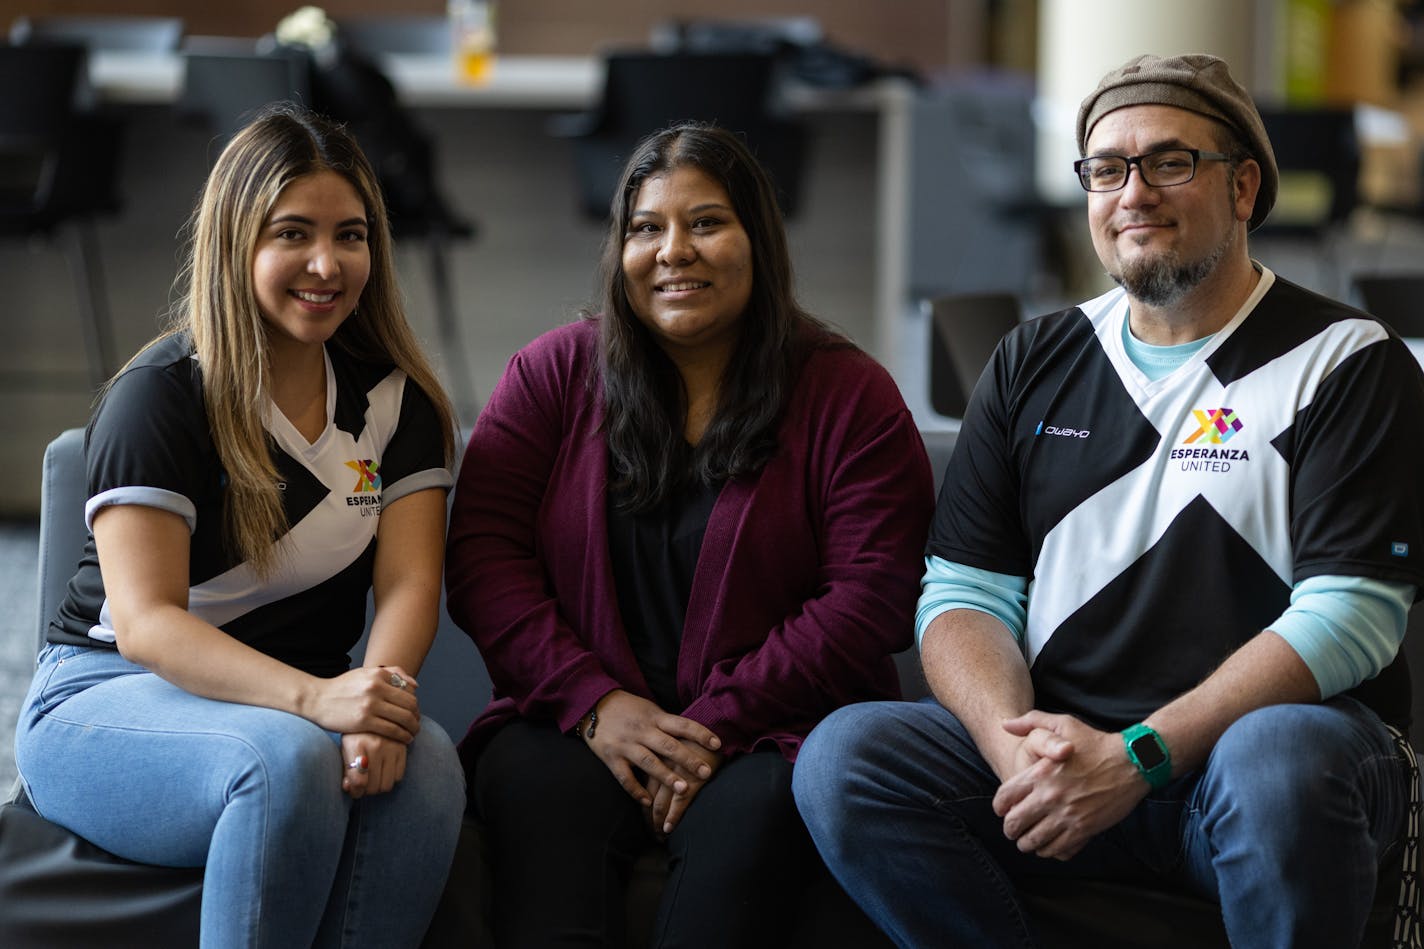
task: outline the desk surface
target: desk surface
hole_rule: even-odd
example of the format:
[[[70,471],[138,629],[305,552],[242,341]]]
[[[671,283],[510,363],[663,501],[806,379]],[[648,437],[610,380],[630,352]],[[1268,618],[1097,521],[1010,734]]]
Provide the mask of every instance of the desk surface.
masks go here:
[[[528,108],[585,108],[594,101],[601,81],[601,66],[596,58],[587,57],[525,56],[500,58],[488,83],[477,85],[459,81],[449,57],[421,55],[393,55],[382,58],[381,65],[404,100],[414,106],[456,106]],[[182,88],[184,68],[182,55],[126,52],[95,52],[89,59],[90,82],[102,101],[126,104],[164,104],[176,101]]]
[[[405,103],[415,107],[573,109],[587,109],[596,103],[602,86],[603,65],[597,56],[500,56],[487,83],[475,84],[459,79],[450,58],[441,55],[401,54],[381,57],[380,65]],[[178,99],[183,81],[182,55],[141,52],[100,52],[92,53],[89,62],[90,82],[101,101],[123,104],[168,104]],[[844,109],[854,111],[876,111],[884,106],[886,95],[894,95],[901,84],[894,80],[883,80],[858,90],[827,90],[798,86],[787,89],[787,105],[798,110]]]

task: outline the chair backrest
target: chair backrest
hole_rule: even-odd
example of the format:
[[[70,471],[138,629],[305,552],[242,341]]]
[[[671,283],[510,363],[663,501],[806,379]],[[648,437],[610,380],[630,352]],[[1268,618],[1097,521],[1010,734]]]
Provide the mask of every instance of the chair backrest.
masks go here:
[[[339,39],[348,47],[366,56],[377,56],[381,54],[426,54],[449,55],[453,49],[452,32],[448,18],[442,15],[397,14],[356,16],[337,20]]]
[[[1304,109],[1262,109],[1261,114],[1280,172],[1280,192],[1275,206],[1262,228],[1262,233],[1319,230],[1344,222],[1358,205],[1361,152],[1354,110],[1350,108],[1323,107]]]
[[[115,209],[119,204],[117,193],[119,141],[118,123],[111,118],[88,111],[79,105],[87,77],[85,48],[70,44],[44,44],[28,46],[0,45],[0,222],[7,233],[41,231],[73,216]]]
[[[607,71],[601,108],[607,133],[638,138],[677,121],[691,119],[710,121],[734,130],[762,124],[767,120],[774,57],[763,53],[681,53],[624,52],[610,54],[606,60]]]
[[[783,212],[792,215],[797,207],[804,154],[804,133],[800,126],[776,115],[774,100],[775,55],[755,52],[675,53],[633,52],[612,52],[605,57],[606,72],[603,95],[591,131],[577,144],[583,206],[590,217],[604,217],[624,162],[638,142],[648,134],[685,119],[710,122],[740,134],[774,181]]]
[[[1353,277],[1355,289],[1366,311],[1382,320],[1403,337],[1424,338],[1424,273],[1406,274],[1364,274]]]
[[[652,47],[659,52],[681,51],[685,52],[756,51],[776,51],[785,46],[807,46],[824,41],[824,33],[818,19],[813,16],[760,16],[740,19],[708,18],[674,18],[655,23],[650,32],[649,40]]]
[[[36,649],[43,645],[50,620],[55,616],[82,556],[88,533],[84,521],[84,508],[87,494],[82,429],[67,429],[50,443],[45,452],[42,467],[38,563],[37,634]]]
[[[941,415],[962,418],[973,390],[998,343],[1020,321],[1020,306],[1014,294],[990,293],[941,297],[931,301],[930,397],[932,407]]]
[[[74,110],[79,91],[86,72],[87,54],[84,46],[76,44],[46,44],[33,46],[0,45],[0,135],[47,136],[64,127]]]
[[[184,51],[185,65],[184,83],[177,107],[182,116],[206,121],[225,141],[245,125],[255,112],[273,101],[291,100],[311,105],[310,60],[304,53],[280,50],[269,54],[212,53]]]
[[[176,17],[150,16],[20,16],[11,24],[10,41],[15,44],[59,42],[80,44],[92,50],[125,51],[172,52],[178,48],[184,29],[183,19]]]

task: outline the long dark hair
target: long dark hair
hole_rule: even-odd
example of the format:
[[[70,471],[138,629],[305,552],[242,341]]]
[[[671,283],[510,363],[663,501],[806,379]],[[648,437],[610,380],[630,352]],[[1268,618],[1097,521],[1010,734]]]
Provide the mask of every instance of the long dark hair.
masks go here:
[[[777,450],[776,431],[806,351],[831,332],[802,309],[794,297],[792,268],[783,223],[770,179],[738,136],[726,130],[699,122],[670,127],[644,139],[629,158],[613,198],[601,265],[602,311],[600,341],[606,436],[610,450],[613,494],[622,509],[635,512],[653,509],[690,478],[708,485],[759,471]],[[621,260],[633,203],[645,179],[683,167],[697,168],[723,187],[750,242],[753,272],[751,294],[741,321],[737,347],[722,376],[713,417],[694,449],[683,438],[688,399],[680,373],[635,313],[628,298]]]

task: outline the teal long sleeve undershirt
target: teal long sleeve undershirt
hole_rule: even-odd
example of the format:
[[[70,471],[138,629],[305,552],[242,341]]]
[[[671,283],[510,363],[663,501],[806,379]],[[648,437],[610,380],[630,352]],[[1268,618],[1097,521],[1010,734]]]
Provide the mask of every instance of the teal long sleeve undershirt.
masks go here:
[[[1283,638],[1299,654],[1315,678],[1323,699],[1340,693],[1375,675],[1394,658],[1403,639],[1409,606],[1414,601],[1414,585],[1362,577],[1329,575],[1308,578],[1293,586],[1290,605],[1268,628]],[[931,556],[926,558],[926,570],[916,616],[917,644],[934,618],[951,609],[972,609],[997,618],[1022,645],[1027,617],[1027,579],[975,568]]]

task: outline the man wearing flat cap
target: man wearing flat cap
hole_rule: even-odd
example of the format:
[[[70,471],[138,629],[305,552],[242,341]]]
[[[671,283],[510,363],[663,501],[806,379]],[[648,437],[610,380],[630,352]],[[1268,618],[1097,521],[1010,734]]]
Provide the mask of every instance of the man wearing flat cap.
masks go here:
[[[854,705],[831,716],[810,736],[796,764],[797,802],[831,870],[883,930],[902,946],[1030,946],[1040,937],[1018,894],[1024,877],[1065,876],[1137,882],[1217,901],[1233,947],[1346,947],[1360,944],[1382,862],[1394,861],[1410,800],[1407,755],[1389,729],[1409,724],[1409,680],[1400,649],[1408,609],[1424,583],[1424,378],[1404,344],[1377,320],[1283,280],[1247,255],[1247,233],[1271,212],[1279,176],[1258,109],[1217,57],[1139,57],[1108,75],[1082,105],[1077,125],[1093,246],[1118,288],[1071,309],[1024,324],[1002,342],[971,400],[935,513],[916,628],[932,701]]]

